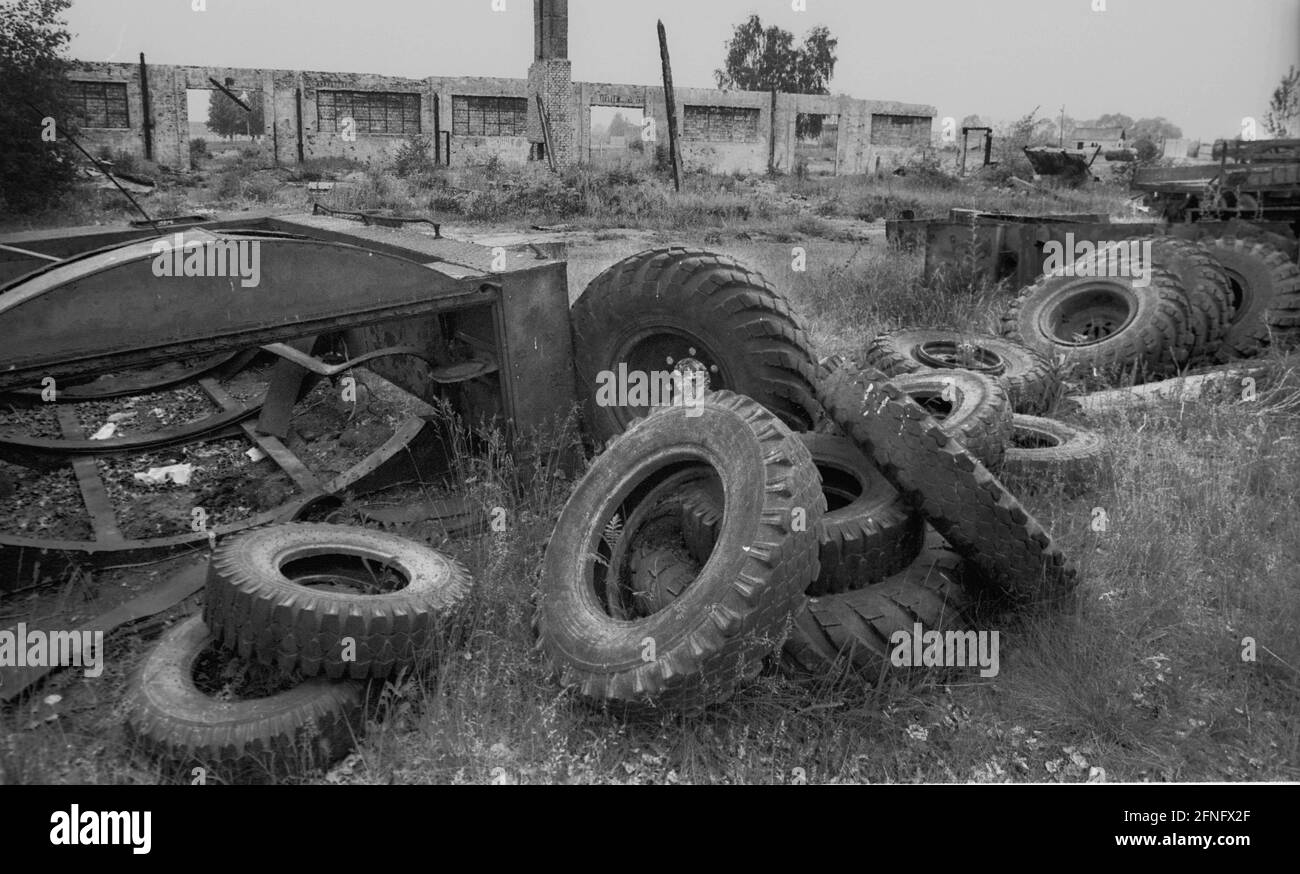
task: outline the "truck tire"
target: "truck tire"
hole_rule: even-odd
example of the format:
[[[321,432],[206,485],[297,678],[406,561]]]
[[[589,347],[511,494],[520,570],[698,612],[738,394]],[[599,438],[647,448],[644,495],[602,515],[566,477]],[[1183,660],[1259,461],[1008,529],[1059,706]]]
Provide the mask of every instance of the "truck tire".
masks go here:
[[[811,452],[828,508],[817,528],[820,573],[804,592],[808,595],[842,592],[877,582],[907,567],[916,557],[922,545],[922,522],[874,465],[847,437],[806,433],[798,435]],[[690,555],[697,561],[705,561],[712,550],[722,512],[721,499],[716,490],[700,488],[683,497],[683,533]]]
[[[707,373],[708,388],[734,391],[755,398],[795,431],[811,430],[819,414],[806,374],[815,360],[803,323],[769,281],[730,258],[701,250],[666,248],[643,252],[616,263],[594,278],[571,308],[576,371],[588,430],[594,442],[603,443],[649,411],[648,405],[617,402],[634,399],[630,389],[625,397],[597,390],[599,386],[617,384],[623,374]]]
[[[818,397],[830,416],[879,467],[901,493],[978,573],[975,579],[991,594],[1017,601],[1057,599],[1073,589],[1077,573],[1040,524],[1029,515],[1010,492],[901,390],[877,371],[862,371],[845,363],[836,370],[817,374]]]
[[[1092,256],[1079,259],[1073,268],[1077,275],[1045,275],[1022,292],[1001,319],[1003,335],[1026,345],[1052,360],[1064,374],[1080,377],[1095,375],[1108,383],[1130,378],[1136,381],[1172,371],[1189,360],[1192,343],[1186,295],[1173,274],[1158,266],[1152,267],[1149,285],[1135,286],[1136,271],[1128,247],[1111,246]],[[1077,271],[1109,270],[1108,263],[1113,251],[1119,276],[1078,276]]]
[[[331,678],[380,679],[413,665],[435,639],[438,621],[465,600],[470,588],[470,575],[460,563],[414,541],[392,534],[349,526],[314,523],[291,523],[252,530],[222,543],[210,561],[204,608],[204,620],[226,647],[263,664],[275,664],[285,671],[297,668],[307,677],[322,673]],[[357,590],[380,589],[378,593],[357,594]]]
[[[587,700],[617,702],[634,706],[664,705],[691,712],[731,696],[740,683],[754,675],[803,600],[803,592],[818,574],[816,527],[826,509],[809,450],[781,421],[755,401],[725,390],[706,394],[695,408],[661,407],[610,442],[578,482],[557,521],[545,553],[533,622],[540,652],[552,674]],[[618,508],[680,469],[704,463],[714,469],[729,503],[717,536],[717,546],[696,577],[671,606],[641,618],[617,619],[603,606],[601,590],[624,571],[609,561],[617,548],[604,537]],[[807,524],[803,531],[792,524],[796,508],[804,511]]]
[[[968,450],[987,467],[994,470],[1000,465],[1011,430],[1012,409],[1004,390],[996,380],[983,374],[958,370],[944,371],[926,371],[894,377],[892,381],[932,416],[949,435],[962,441]]]
[[[323,678],[310,679],[286,691],[263,698],[224,702],[199,690],[193,675],[196,658],[216,642],[198,614],[171,628],[145,658],[131,680],[126,696],[126,726],[128,737],[139,747],[175,768],[205,767],[233,780],[251,780],[324,766],[348,753],[363,728],[363,685],[353,681],[332,682]]]
[[[921,328],[907,328],[877,335],[869,345],[864,357],[864,363],[892,377],[928,370],[958,369],[979,372],[998,379],[1006,391],[1014,412],[1037,414],[1049,411],[1059,399],[1061,384],[1052,362],[1036,351],[1005,338],[983,333]]]
[[[926,537],[926,547],[908,568],[880,582],[849,592],[811,598],[796,618],[782,650],[781,666],[791,676],[831,674],[837,667],[853,669],[874,682],[891,665],[892,639],[897,631],[913,635],[918,623],[924,631],[962,631],[971,628],[967,613],[973,605],[962,575],[962,561],[932,529]]]
[[[1192,230],[1191,240],[1198,242],[1206,238],[1233,237],[1254,242],[1262,242],[1281,250],[1290,259],[1294,261],[1300,253],[1300,242],[1294,234],[1266,230],[1253,222],[1240,219],[1231,219],[1225,222],[1198,222],[1187,226]]]
[[[1198,243],[1167,236],[1134,238],[1139,242],[1151,241],[1153,262],[1172,270],[1185,294],[1191,315],[1189,324],[1193,337],[1193,344],[1190,363],[1215,361],[1232,316],[1231,291],[1228,275],[1216,259]]]
[[[655,547],[638,550],[632,558],[632,586],[634,597],[638,602],[637,616],[647,616],[662,609],[677,599],[698,575],[700,567],[682,550],[665,547]]]
[[[1254,238],[1230,237],[1204,238],[1198,242],[1226,271],[1232,295],[1232,316],[1217,358],[1221,361],[1256,355],[1268,344],[1269,328],[1266,313],[1271,310],[1300,310],[1300,268],[1280,249]]]
[[[1017,414],[1013,419],[1013,435],[998,475],[1004,483],[1028,490],[1059,482],[1067,493],[1079,493],[1095,486],[1106,454],[1106,441],[1099,433],[1050,419]]]

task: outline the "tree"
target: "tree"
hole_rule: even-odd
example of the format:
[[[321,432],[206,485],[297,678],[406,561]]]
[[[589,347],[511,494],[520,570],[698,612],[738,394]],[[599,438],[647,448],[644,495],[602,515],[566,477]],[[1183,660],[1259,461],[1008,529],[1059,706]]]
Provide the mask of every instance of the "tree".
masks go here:
[[[1265,127],[1273,137],[1300,136],[1300,99],[1300,72],[1293,64],[1282,78],[1278,87],[1273,92],[1265,119]]]
[[[1127,137],[1130,142],[1143,139],[1147,139],[1155,143],[1168,139],[1177,139],[1182,137],[1183,133],[1181,128],[1162,117],[1156,117],[1136,120],[1128,131]]]
[[[264,113],[260,94],[255,93],[241,98],[251,107],[252,111],[247,111],[223,92],[214,89],[210,91],[207,128],[211,131],[227,139],[240,134],[251,136],[255,141],[264,131]]]
[[[1154,140],[1149,136],[1143,135],[1131,141],[1132,146],[1136,151],[1136,157],[1139,162],[1149,162],[1160,156],[1160,149]]]
[[[723,68],[714,71],[718,88],[753,91],[779,91],[791,93],[827,94],[837,58],[836,53],[838,42],[825,26],[816,26],[807,33],[802,44],[796,47],[794,35],[776,26],[764,27],[758,14],[750,17],[735,27],[732,39],[726,43],[726,54]],[[796,124],[796,135],[802,139],[820,136],[823,116],[810,114],[799,114]]]
[[[629,121],[625,118],[621,112],[616,112],[609,124],[607,133],[607,137],[610,138],[617,136],[627,136],[632,126]]]
[[[71,0],[9,0],[0,6],[0,156],[0,206],[26,213],[47,206],[71,187],[75,174],[75,153],[66,139],[69,134],[76,136],[77,112],[70,98],[66,75],[69,64],[62,54],[70,38],[61,15],[71,4]]]

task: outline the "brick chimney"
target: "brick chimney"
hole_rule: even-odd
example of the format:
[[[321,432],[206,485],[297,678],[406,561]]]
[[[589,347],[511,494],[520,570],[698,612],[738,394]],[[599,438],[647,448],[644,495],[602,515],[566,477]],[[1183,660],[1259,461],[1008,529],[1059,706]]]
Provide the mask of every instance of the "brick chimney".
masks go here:
[[[576,163],[575,132],[576,107],[573,95],[571,62],[567,57],[568,0],[534,0],[534,60],[528,72],[529,94],[528,136],[539,156],[544,139],[541,122],[536,105],[536,95],[540,95],[549,119],[554,156],[559,167]]]

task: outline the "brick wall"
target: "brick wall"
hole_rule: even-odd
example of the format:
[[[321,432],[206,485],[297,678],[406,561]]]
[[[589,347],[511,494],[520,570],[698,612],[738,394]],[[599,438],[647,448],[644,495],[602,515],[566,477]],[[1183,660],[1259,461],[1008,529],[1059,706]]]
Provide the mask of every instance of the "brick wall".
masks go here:
[[[547,59],[533,63],[527,79],[480,77],[433,77],[421,79],[313,71],[150,65],[148,69],[155,160],[170,167],[189,168],[186,88],[212,88],[208,78],[233,81],[232,89],[261,96],[267,125],[267,145],[281,166],[298,161],[298,106],[302,116],[302,149],[304,158],[342,156],[373,164],[385,164],[408,136],[357,131],[354,141],[320,125],[317,94],[322,90],[390,91],[420,94],[420,132],[444,137],[451,130],[454,95],[515,96],[529,100],[526,136],[451,136],[451,164],[479,164],[494,155],[509,162],[525,162],[531,145],[542,140],[534,95],[541,95],[550,115],[556,160],[562,167],[585,160],[590,143],[590,109],[591,105],[639,106],[655,124],[655,140],[646,144],[649,158],[657,145],[667,146],[667,115],[662,88],[655,86],[572,82],[569,60]],[[902,161],[929,145],[933,106],[824,95],[777,95],[774,143],[771,94],[754,92],[733,92],[678,87],[677,106],[686,169],[702,167],[719,172],[764,172],[771,156],[779,170],[792,171],[795,121],[799,112],[841,116],[836,163],[841,174],[872,172]],[[126,83],[131,130],[89,129],[83,134],[87,146],[144,155],[143,108],[137,63],[76,63],[69,78],[87,81],[110,81]],[[725,135],[706,140],[686,117],[685,106],[722,108],[705,128],[707,136]]]
[[[529,69],[529,91],[531,95],[540,95],[549,117],[553,152],[558,166],[568,166],[579,161],[579,151],[577,147],[581,140],[576,130],[580,115],[587,118],[586,113],[578,113],[576,90],[572,82],[572,63],[565,59],[537,60]],[[530,100],[528,138],[533,143],[543,142],[542,128],[535,98]]]

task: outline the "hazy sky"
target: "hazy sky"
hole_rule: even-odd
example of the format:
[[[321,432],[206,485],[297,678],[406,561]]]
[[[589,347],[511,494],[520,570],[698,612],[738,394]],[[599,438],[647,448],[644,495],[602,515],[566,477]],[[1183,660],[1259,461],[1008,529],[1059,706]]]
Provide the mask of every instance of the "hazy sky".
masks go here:
[[[668,31],[676,84],[710,88],[733,25],[752,12],[801,36],[812,26],[825,23],[839,40],[838,63],[830,89],[857,97],[928,103],[959,120],[969,112],[1009,121],[1040,105],[1040,115],[1056,116],[1061,105],[1076,119],[1120,111],[1136,118],[1162,115],[1203,139],[1237,134],[1242,116],[1262,118],[1271,92],[1290,64],[1300,64],[1300,0],[806,0],[807,11],[795,12],[789,0],[570,0],[570,56],[575,80],[649,84],[660,82],[655,20],[662,19]],[[84,60],[136,60],[142,50],[151,62],[379,73],[404,76],[465,75],[524,77],[532,56],[531,0],[341,0],[206,0],[206,12],[192,12],[192,0],[75,0],[67,20],[74,35],[70,54]]]

